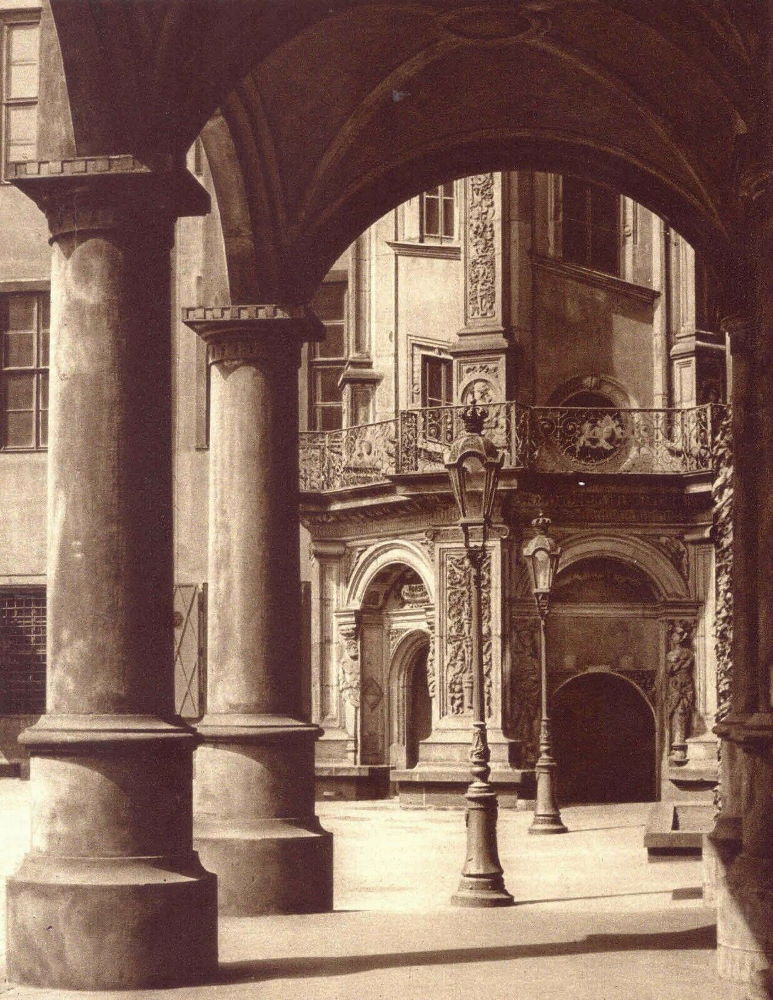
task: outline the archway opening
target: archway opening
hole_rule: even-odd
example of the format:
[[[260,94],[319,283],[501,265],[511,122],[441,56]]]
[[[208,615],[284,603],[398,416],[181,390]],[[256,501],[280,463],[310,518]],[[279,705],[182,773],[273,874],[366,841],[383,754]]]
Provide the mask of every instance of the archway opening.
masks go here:
[[[656,741],[654,715],[643,694],[627,680],[608,672],[592,672],[572,679],[560,687],[553,696],[551,709],[554,737],[554,751],[558,766],[560,799],[565,803],[601,803],[654,801],[656,797]]]
[[[432,702],[428,686],[427,669],[428,645],[423,645],[415,654],[407,672],[406,711],[406,768],[413,768],[418,763],[420,743],[432,734]]]

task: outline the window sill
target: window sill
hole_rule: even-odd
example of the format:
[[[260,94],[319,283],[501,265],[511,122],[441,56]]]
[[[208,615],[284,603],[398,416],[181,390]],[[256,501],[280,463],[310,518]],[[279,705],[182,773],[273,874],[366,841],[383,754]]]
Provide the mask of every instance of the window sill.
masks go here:
[[[564,277],[573,279],[590,286],[600,288],[606,291],[615,292],[651,305],[662,295],[659,290],[629,282],[619,277],[585,267],[556,258],[536,254],[532,254],[532,259],[536,268]]]
[[[459,244],[451,243],[438,243],[406,241],[387,241],[387,245],[399,256],[455,260],[461,260],[461,248]]]

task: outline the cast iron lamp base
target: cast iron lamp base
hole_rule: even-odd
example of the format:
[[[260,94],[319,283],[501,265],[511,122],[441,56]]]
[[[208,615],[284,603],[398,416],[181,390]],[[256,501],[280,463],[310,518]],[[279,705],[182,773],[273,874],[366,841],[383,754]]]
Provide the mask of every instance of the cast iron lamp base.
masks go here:
[[[556,800],[553,779],[553,772],[556,767],[556,763],[552,756],[543,753],[540,757],[535,766],[537,782],[537,793],[535,810],[532,823],[528,830],[528,834],[554,834],[565,833],[569,830],[562,821],[559,808]]]
[[[472,750],[470,754],[473,778],[465,795],[467,806],[465,815],[467,839],[467,853],[460,883],[456,893],[451,898],[451,904],[466,907],[498,907],[514,905],[514,898],[505,888],[502,869],[498,856],[496,823],[497,825],[498,806],[496,793],[488,780],[490,769],[488,764],[489,754],[485,724],[476,722],[474,726]]]

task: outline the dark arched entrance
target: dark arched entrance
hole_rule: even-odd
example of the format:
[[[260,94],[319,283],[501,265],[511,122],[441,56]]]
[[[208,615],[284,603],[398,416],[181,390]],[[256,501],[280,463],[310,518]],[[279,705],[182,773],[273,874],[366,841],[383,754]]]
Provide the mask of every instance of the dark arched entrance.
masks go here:
[[[565,803],[654,801],[655,797],[655,720],[649,704],[636,687],[623,678],[607,672],[592,672],[574,678],[559,688],[552,699],[551,714],[553,722],[554,750],[558,766],[560,800]]]
[[[417,651],[409,670],[406,703],[406,767],[411,768],[417,764],[419,757],[419,744],[432,734],[432,703],[427,681],[427,666],[428,646],[424,647]]]

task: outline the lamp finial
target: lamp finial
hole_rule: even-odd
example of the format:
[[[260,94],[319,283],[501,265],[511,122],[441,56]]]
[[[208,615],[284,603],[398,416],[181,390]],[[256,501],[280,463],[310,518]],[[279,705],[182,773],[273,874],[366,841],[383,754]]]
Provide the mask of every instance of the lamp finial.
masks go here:
[[[483,431],[484,422],[488,415],[486,410],[478,407],[473,393],[471,403],[462,410],[461,417],[467,433],[481,435]]]
[[[531,521],[531,526],[541,534],[548,534],[551,523],[551,519],[548,517],[540,510],[540,511],[537,517]]]

